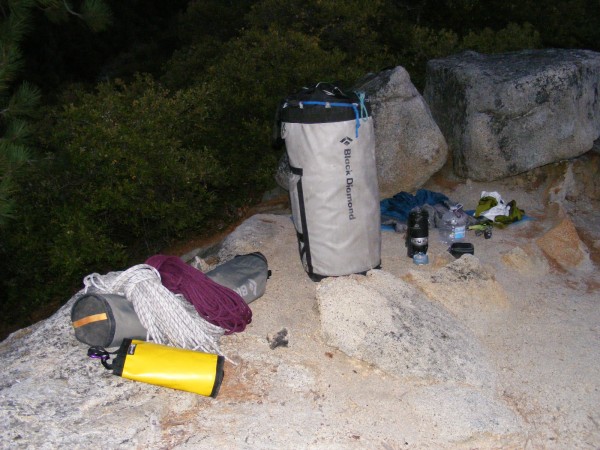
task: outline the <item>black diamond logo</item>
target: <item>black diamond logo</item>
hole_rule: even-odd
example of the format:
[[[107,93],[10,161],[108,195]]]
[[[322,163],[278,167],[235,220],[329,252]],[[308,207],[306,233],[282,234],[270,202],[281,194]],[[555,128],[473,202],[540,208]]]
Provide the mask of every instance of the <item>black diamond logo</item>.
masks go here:
[[[349,137],[347,136],[340,140],[341,143],[345,145],[349,145],[353,140]]]

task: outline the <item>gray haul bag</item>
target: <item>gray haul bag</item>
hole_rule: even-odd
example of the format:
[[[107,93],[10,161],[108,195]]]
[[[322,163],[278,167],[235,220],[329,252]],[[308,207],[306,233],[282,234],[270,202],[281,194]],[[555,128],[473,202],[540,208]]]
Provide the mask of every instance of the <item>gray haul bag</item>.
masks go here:
[[[334,86],[321,83],[314,87],[303,89],[285,99],[278,111],[280,138],[284,140],[290,166],[289,191],[293,219],[297,234],[300,256],[303,266],[311,279],[316,280],[328,276],[339,276],[365,272],[380,265],[381,256],[380,204],[375,155],[375,144],[373,122],[368,103],[362,94],[354,93],[346,94]]]

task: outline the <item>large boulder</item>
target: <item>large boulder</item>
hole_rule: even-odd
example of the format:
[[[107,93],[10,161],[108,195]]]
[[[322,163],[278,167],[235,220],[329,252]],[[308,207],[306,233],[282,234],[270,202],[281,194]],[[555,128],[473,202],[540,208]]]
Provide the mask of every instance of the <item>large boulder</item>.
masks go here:
[[[321,327],[325,342],[350,356],[374,365],[385,371],[404,378],[453,383],[481,388],[494,387],[495,374],[490,365],[486,353],[475,336],[443,307],[431,302],[419,291],[405,282],[384,271],[372,270],[365,276],[357,275],[324,279],[317,287],[317,298],[321,319]]]
[[[429,61],[427,67],[427,80],[424,94],[432,113],[448,142],[453,159],[454,170],[457,175],[479,181],[493,180],[517,174],[550,163],[578,156],[590,150],[600,135],[600,53],[584,50],[546,49],[491,55],[469,52]]]
[[[592,271],[594,268],[590,261],[589,252],[586,246],[580,239],[576,229],[573,223],[569,218],[565,216],[555,226],[540,237],[536,239],[536,243],[548,257],[552,261],[559,265],[563,270],[572,271]]]
[[[458,317],[466,319],[474,317],[470,322],[480,321],[480,317],[488,313],[497,313],[508,308],[510,304],[506,293],[501,284],[496,280],[492,269],[482,264],[475,255],[466,254],[434,272],[426,272],[413,269],[405,276],[406,280],[415,284],[431,299],[438,302]]]
[[[413,192],[420,187],[436,172],[443,166],[447,158],[447,144],[425,101],[411,82],[408,72],[403,67],[399,66],[381,72],[368,78],[357,86],[355,90],[365,92],[370,99],[374,121],[377,171],[381,198],[389,197],[401,191]]]

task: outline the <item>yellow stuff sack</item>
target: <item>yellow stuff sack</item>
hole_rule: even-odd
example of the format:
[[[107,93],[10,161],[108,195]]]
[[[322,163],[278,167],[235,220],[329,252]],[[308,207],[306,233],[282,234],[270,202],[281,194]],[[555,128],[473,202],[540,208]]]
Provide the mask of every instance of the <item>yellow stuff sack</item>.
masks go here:
[[[110,354],[100,347],[91,347],[88,352],[89,357],[100,359],[106,368],[111,369],[114,375],[133,380],[170,388],[191,392],[205,396],[216,397],[218,393],[224,374],[223,368],[224,360],[223,356],[167,346],[139,340],[124,339],[111,365],[108,361]]]

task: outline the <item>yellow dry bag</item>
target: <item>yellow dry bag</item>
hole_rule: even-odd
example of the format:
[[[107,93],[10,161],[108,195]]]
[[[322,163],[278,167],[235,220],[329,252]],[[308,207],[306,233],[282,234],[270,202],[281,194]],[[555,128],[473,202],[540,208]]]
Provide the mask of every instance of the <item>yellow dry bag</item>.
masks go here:
[[[167,346],[139,340],[124,339],[111,365],[109,361],[110,353],[101,347],[91,347],[88,351],[88,356],[99,359],[106,368],[112,370],[113,374],[129,379],[156,385],[195,393],[216,398],[224,375],[223,368],[224,360],[222,356]]]

